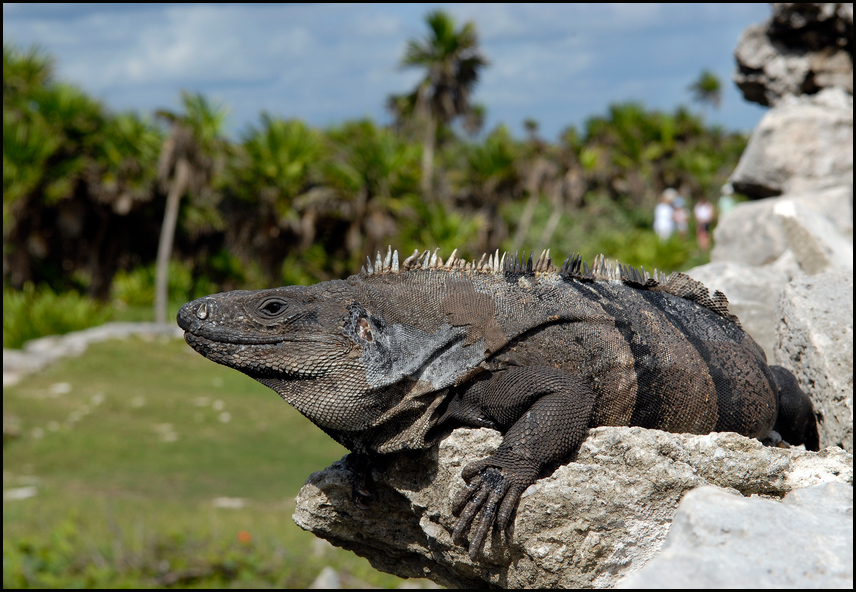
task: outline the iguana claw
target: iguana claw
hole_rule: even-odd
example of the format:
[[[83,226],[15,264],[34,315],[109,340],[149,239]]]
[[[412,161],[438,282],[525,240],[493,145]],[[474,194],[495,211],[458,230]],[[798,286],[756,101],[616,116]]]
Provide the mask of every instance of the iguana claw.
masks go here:
[[[458,517],[452,536],[455,544],[462,544],[468,531],[472,531],[468,554],[475,562],[494,523],[503,531],[506,527],[525,487],[520,487],[500,469],[492,466],[483,466],[478,468],[483,462],[468,465],[463,472],[465,480],[469,477],[470,481],[465,489],[458,492],[452,503],[452,513]],[[477,515],[480,516],[473,531],[471,528]],[[476,475],[472,476],[477,469]]]

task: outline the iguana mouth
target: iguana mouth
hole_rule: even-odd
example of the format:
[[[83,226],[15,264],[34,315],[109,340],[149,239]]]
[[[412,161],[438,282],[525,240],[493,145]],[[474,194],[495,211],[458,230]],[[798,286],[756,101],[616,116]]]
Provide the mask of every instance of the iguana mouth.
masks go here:
[[[206,327],[195,331],[185,328],[185,340],[191,345],[189,337],[204,344],[213,344],[256,345],[268,345],[279,344],[289,340],[283,339],[282,335],[262,336],[243,336],[233,332],[224,332],[212,331]]]

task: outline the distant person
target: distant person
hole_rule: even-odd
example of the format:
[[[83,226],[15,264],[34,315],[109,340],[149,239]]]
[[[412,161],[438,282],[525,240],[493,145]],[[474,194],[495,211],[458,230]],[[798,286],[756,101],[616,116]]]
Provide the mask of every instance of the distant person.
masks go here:
[[[700,248],[706,253],[710,247],[710,237],[709,230],[715,216],[715,211],[713,205],[704,196],[695,204],[693,212],[695,216],[697,240]]]
[[[718,201],[719,216],[722,217],[732,209],[733,209],[736,204],[733,194],[734,192],[733,187],[730,183],[726,183],[721,190],[721,195]]]
[[[678,231],[681,237],[686,237],[688,231],[689,213],[686,207],[686,201],[682,196],[678,195],[672,200],[673,213],[673,217],[677,231]]]
[[[662,241],[666,241],[670,238],[675,229],[674,212],[672,205],[673,201],[678,193],[672,188],[667,188],[661,195],[659,202],[655,209],[654,216],[654,231]]]

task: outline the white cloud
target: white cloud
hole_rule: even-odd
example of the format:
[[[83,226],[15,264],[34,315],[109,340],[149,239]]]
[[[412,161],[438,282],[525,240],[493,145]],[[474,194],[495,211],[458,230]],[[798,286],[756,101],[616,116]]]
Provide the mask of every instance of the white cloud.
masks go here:
[[[283,33],[271,37],[264,46],[264,50],[271,56],[278,56],[289,59],[296,59],[309,56],[311,51],[317,43],[310,31],[303,27],[297,26],[292,26],[281,32]]]
[[[233,129],[257,122],[261,109],[321,125],[367,115],[386,120],[384,105],[387,94],[409,91],[421,75],[417,70],[403,70],[398,66],[407,40],[425,35],[424,15],[438,5],[111,5],[89,4],[42,5],[4,4],[4,38],[25,47],[37,41],[57,58],[59,76],[79,84],[115,109],[133,108],[144,111],[176,105],[180,89],[187,88],[230,103],[234,114]],[[766,5],[669,4],[621,5],[456,4],[442,6],[460,21],[475,20],[490,65],[484,72],[473,98],[488,107],[488,127],[493,127],[500,117],[513,127],[529,115],[541,119],[543,135],[552,136],[567,124],[604,111],[610,101],[638,98],[653,106],[669,108],[690,99],[684,88],[704,68],[726,73],[733,69],[732,51],[740,30],[770,14]],[[759,118],[758,110],[741,102],[729,87],[720,116],[728,127],[749,127]]]
[[[385,14],[377,12],[367,14],[362,14],[357,17],[356,22],[356,30],[359,35],[366,37],[392,37],[401,34],[403,28],[401,20],[398,16]]]

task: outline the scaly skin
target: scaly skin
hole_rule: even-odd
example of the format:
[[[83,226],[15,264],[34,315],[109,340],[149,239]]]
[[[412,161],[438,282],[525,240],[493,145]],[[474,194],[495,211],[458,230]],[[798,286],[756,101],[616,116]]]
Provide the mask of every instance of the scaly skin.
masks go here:
[[[682,274],[656,278],[597,259],[591,270],[574,257],[557,271],[546,253],[536,262],[495,257],[469,264],[452,256],[446,263],[428,253],[413,255],[399,268],[397,254],[346,280],[325,282],[313,286],[219,293],[187,303],[177,315],[187,343],[207,358],[240,371],[265,384],[348,449],[368,456],[431,446],[443,426],[463,425],[492,427],[504,433],[502,444],[493,456],[464,468],[462,475],[468,486],[453,498],[454,539],[462,545],[470,533],[470,553],[475,561],[493,525],[508,526],[524,489],[571,457],[593,426],[633,425],[676,432],[734,431],[760,440],[775,427],[796,443],[817,447],[815,420],[810,401],[785,369],[767,366],[763,352],[728,311],[726,298]],[[355,478],[356,501],[368,499],[363,478]]]

